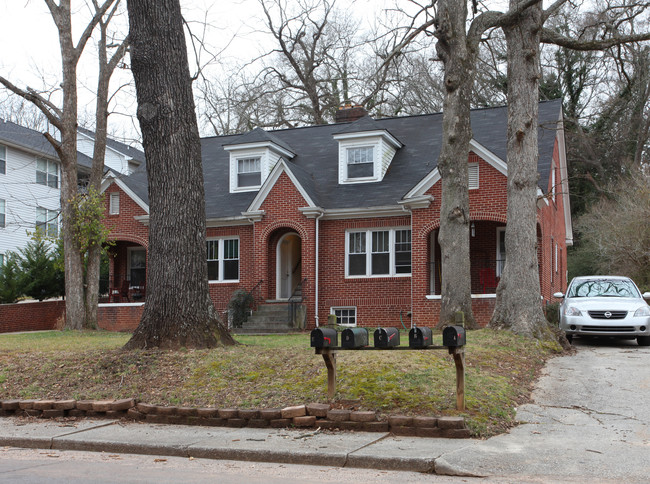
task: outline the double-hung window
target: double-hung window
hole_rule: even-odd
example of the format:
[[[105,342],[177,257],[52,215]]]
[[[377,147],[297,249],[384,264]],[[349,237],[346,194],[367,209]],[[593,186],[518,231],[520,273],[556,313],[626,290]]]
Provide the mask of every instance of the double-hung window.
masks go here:
[[[208,278],[210,282],[231,282],[239,280],[239,239],[233,238],[231,239],[214,239],[206,241],[208,273]]]
[[[347,252],[346,276],[351,277],[396,276],[411,274],[411,229],[382,229],[378,230],[348,231],[347,236],[346,252]]]
[[[119,214],[119,208],[120,196],[119,192],[115,192],[117,193],[111,193],[109,199],[109,214],[111,215],[115,215]]]
[[[5,200],[1,199],[0,200],[0,228],[4,228],[6,225],[6,204]]]
[[[257,187],[261,185],[261,157],[252,157],[250,158],[243,158],[237,159],[237,187],[241,188],[248,187]]]
[[[370,146],[366,146],[364,147],[353,147],[347,148],[347,179],[374,177],[374,147]]]
[[[6,147],[1,145],[0,146],[0,174],[6,174]]]
[[[36,159],[36,183],[54,188],[58,188],[59,184],[59,178],[58,165],[55,161],[40,159]]]
[[[41,230],[43,234],[52,237],[58,237],[58,212],[54,210],[50,210],[40,207],[36,207],[36,228]]]

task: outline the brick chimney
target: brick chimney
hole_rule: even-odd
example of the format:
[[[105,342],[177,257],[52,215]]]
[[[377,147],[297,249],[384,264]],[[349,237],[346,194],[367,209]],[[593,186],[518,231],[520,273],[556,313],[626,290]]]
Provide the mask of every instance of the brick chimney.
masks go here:
[[[362,105],[357,104],[352,101],[345,101],[339,108],[336,113],[335,118],[336,123],[348,122],[352,122],[357,120],[369,114]]]

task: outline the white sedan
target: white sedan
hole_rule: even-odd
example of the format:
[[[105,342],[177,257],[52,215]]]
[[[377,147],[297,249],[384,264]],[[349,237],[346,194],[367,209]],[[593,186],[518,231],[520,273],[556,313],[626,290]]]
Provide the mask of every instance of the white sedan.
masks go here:
[[[627,338],[636,338],[639,346],[650,346],[650,307],[643,299],[650,299],[650,291],[642,294],[632,280],[626,277],[614,276],[585,276],[573,278],[565,294],[555,292],[554,297],[563,299],[559,309],[559,328],[564,330],[569,341],[575,336],[601,336]]]

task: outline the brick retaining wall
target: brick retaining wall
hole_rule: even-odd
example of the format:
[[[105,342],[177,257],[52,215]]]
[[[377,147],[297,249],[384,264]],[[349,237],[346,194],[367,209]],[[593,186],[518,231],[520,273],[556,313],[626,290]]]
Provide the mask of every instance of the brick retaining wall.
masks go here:
[[[0,305],[0,333],[16,332],[23,331],[32,331],[53,330],[62,326],[65,315],[65,301],[61,300],[53,300],[55,301],[30,302]]]

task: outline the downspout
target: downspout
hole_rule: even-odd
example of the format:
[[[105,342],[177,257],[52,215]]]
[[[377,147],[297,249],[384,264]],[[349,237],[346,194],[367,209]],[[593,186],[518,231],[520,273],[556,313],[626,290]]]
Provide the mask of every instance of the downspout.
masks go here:
[[[323,215],[322,210],[315,218],[315,275],[314,277],[315,281],[315,285],[314,289],[315,293],[314,297],[315,305],[315,326],[319,328],[319,318],[318,314],[319,302],[319,220]]]
[[[411,308],[410,312],[411,314],[411,328],[415,327],[414,326],[413,300],[413,282],[414,278],[413,263],[413,251],[411,248],[411,258],[412,264],[411,277],[410,288],[411,296],[411,300],[410,304]],[[408,212],[410,217],[411,238],[412,248],[413,246],[413,217],[412,208],[406,205],[402,205],[402,209],[406,212]]]

